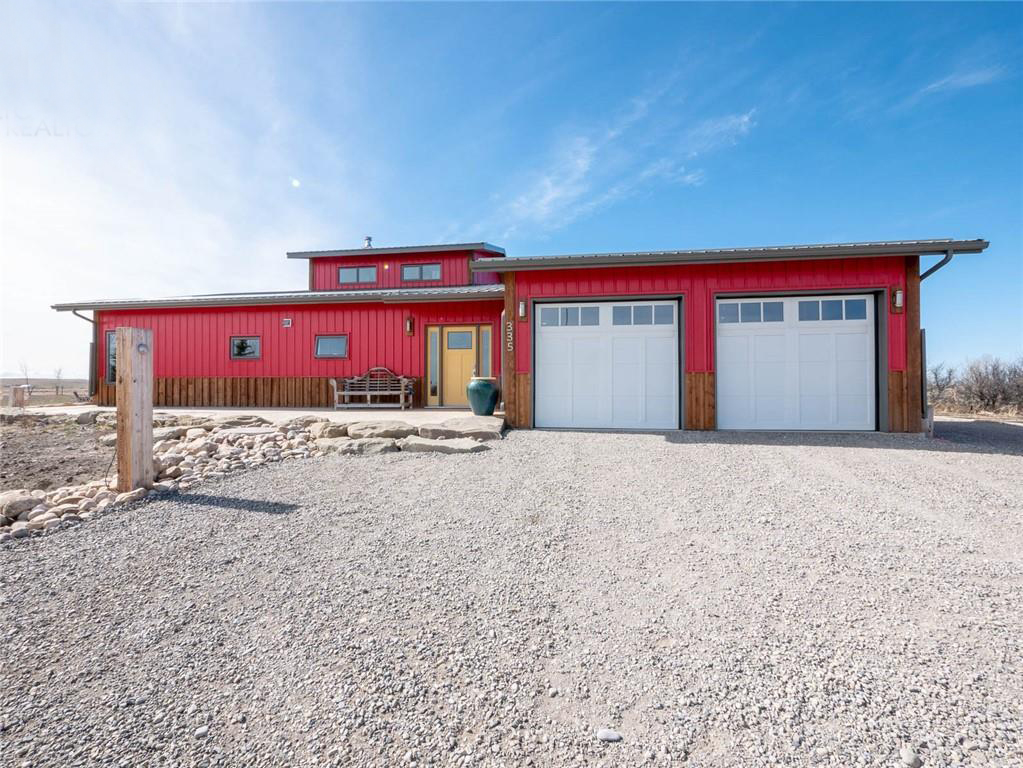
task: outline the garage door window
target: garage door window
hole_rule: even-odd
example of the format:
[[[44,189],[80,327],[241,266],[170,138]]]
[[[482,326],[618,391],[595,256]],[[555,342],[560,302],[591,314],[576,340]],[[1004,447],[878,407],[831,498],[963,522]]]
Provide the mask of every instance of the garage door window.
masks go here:
[[[776,301],[778,302],[763,302],[763,318],[764,322],[784,322],[784,302]]]
[[[849,299],[844,302],[845,320],[859,320],[866,319],[866,299]]]
[[[776,301],[767,302],[752,301],[748,302],[723,302],[718,305],[719,323],[743,323],[782,322],[784,318],[784,302]]]
[[[541,326],[559,326],[559,310],[556,308],[541,308]]]
[[[674,307],[670,305],[658,305],[654,307],[654,323],[657,325],[672,325],[674,322]]]
[[[599,326],[600,322],[599,306],[584,306],[582,307],[544,307],[540,309],[540,326],[547,327]]]
[[[638,325],[649,325],[653,324],[653,310],[652,306],[635,306],[633,309],[633,324]]]
[[[744,303],[740,305],[740,318],[742,323],[755,322],[761,322],[761,304],[758,302],[754,303]]]
[[[866,320],[866,299],[823,299],[825,300],[799,301],[799,321],[831,321],[852,320]]]
[[[818,321],[820,318],[820,301],[800,301],[798,305],[799,321]]]

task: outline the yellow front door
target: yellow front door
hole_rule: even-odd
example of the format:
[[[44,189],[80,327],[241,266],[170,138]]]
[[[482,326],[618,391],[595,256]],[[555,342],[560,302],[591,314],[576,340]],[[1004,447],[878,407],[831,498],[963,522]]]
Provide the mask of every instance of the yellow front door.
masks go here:
[[[442,391],[442,405],[447,406],[468,406],[466,388],[477,362],[477,328],[473,326],[444,326],[442,330],[442,364],[441,369]]]

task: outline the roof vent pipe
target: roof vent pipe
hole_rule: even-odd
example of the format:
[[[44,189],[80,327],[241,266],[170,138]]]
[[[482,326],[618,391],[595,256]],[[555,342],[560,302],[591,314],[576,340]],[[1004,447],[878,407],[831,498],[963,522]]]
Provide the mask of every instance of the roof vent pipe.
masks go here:
[[[920,280],[921,282],[929,276],[949,263],[952,259],[954,254],[953,250],[949,249],[943,258],[920,275]]]
[[[366,235],[364,238],[364,248],[372,248],[372,236]]]

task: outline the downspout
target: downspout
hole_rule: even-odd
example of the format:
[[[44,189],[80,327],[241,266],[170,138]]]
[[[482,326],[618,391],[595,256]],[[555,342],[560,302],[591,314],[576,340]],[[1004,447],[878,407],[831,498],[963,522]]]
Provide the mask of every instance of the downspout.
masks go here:
[[[97,361],[98,339],[98,324],[94,318],[90,318],[80,314],[78,310],[72,310],[72,314],[92,324],[93,328],[92,335],[92,341],[90,345],[89,366],[89,396],[93,397],[97,394],[98,388]]]
[[[929,434],[933,434],[930,406],[928,401],[927,380],[926,345],[926,329],[920,329],[921,377],[920,385],[921,395],[921,415],[925,429]],[[949,248],[943,258],[920,275],[919,279],[921,283],[925,279],[951,262],[955,252]]]
[[[921,274],[919,278],[921,282],[929,276],[950,263],[954,256],[954,252],[951,249],[946,251],[945,255],[941,260]]]

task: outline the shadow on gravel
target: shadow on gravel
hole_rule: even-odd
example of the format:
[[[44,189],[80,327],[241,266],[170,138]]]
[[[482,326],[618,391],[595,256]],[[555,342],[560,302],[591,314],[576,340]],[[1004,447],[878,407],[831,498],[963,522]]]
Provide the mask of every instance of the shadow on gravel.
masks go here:
[[[960,421],[947,421],[939,420],[935,422],[934,438],[917,435],[881,433],[771,432],[742,431],[728,432],[701,432],[695,431],[661,432],[669,443],[684,444],[742,444],[772,446],[847,447],[924,451],[994,454],[1023,456],[1023,424],[982,420]]]
[[[228,509],[262,513],[274,515],[291,513],[299,509],[299,505],[286,503],[265,501],[255,499],[187,493],[179,493],[166,498],[174,502],[198,507]]]

